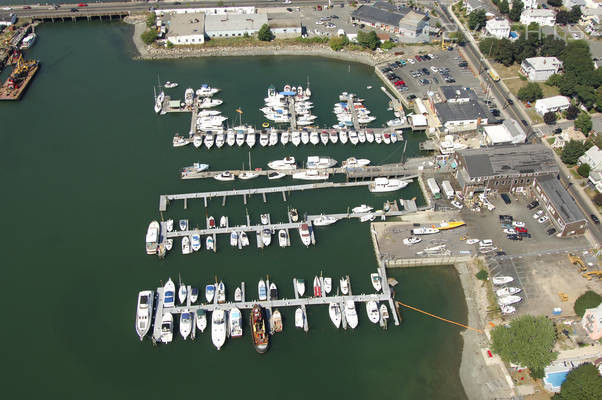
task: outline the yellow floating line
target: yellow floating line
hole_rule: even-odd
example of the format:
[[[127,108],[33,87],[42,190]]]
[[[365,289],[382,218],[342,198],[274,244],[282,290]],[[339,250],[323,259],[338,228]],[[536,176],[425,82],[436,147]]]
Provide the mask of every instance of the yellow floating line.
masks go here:
[[[472,330],[477,332],[482,333],[482,331],[478,329],[467,326],[438,316],[419,309],[405,304],[399,301],[396,301],[398,304],[411,309],[427,315],[438,319],[449,323],[457,325],[464,328]]]

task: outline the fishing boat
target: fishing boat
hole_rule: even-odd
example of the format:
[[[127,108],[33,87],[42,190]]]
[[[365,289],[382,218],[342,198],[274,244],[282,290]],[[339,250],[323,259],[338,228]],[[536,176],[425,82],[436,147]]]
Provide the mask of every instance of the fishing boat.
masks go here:
[[[375,220],[377,216],[372,213],[369,213],[360,217],[360,222],[370,222]]]
[[[182,254],[189,254],[192,252],[190,244],[190,237],[188,236],[184,236],[183,235],[181,244],[182,250]]]
[[[322,286],[319,278],[317,277],[319,276],[315,276],[313,284],[314,292],[314,297],[322,297]]]
[[[146,253],[150,255],[157,253],[159,238],[160,238],[160,224],[156,221],[152,221],[149,225],[147,229],[146,237],[145,242]]]
[[[421,242],[422,240],[421,238],[417,237],[409,237],[403,239],[403,244],[410,246]]]
[[[330,177],[329,176],[328,172],[316,170],[314,169],[309,169],[301,172],[297,172],[292,175],[293,179],[308,180],[326,180]]]
[[[385,192],[389,192],[399,190],[404,188],[408,186],[409,182],[403,180],[395,179],[391,179],[380,177],[375,179],[372,183],[369,184],[369,191],[374,193]]]
[[[381,290],[382,288],[382,280],[380,275],[378,274],[380,273],[372,273],[370,276],[372,285],[377,292]]]
[[[492,279],[492,283],[495,285],[503,285],[514,281],[514,278],[510,276],[499,276],[497,277],[493,277]]]
[[[165,244],[165,248],[168,252],[169,251],[173,248],[173,243],[174,239],[172,238],[168,238],[170,239],[166,239]]]
[[[292,170],[296,169],[296,162],[294,157],[292,156],[288,156],[290,157],[285,157],[284,159],[272,161],[267,164],[269,168],[277,170]]]
[[[336,165],[337,161],[333,159],[328,157],[312,156],[308,156],[306,163],[306,168],[311,169],[321,169],[330,168]]]
[[[259,300],[262,301],[268,300],[267,299],[267,290],[265,281],[263,279],[260,279],[259,283],[258,281],[258,290]]]
[[[229,323],[229,334],[231,338],[240,337],[243,335],[242,322],[242,313],[237,307],[233,307],[229,312],[228,325]]]
[[[299,230],[300,237],[302,241],[302,242],[307,248],[311,243],[311,236],[310,234],[308,225],[304,223],[298,228]]]
[[[191,247],[192,245],[192,250],[196,252],[196,251],[200,250],[201,247],[200,236],[199,234],[193,234],[192,236]]]
[[[223,282],[224,281],[220,281],[216,288],[216,300],[218,304],[222,304],[225,303],[226,299],[225,286]]]
[[[272,233],[270,229],[263,229],[261,233],[261,239],[264,247],[266,247],[270,245],[272,236]]]
[[[241,231],[240,233],[239,231],[239,239],[241,242],[242,247],[250,246],[249,245],[249,241],[248,236],[245,231]]]
[[[237,248],[239,239],[238,234],[236,231],[232,231],[230,237],[230,245]]]
[[[521,301],[523,299],[519,296],[512,295],[510,296],[505,296],[498,299],[498,304],[501,306],[505,306],[517,303]]]
[[[214,179],[215,179],[219,181],[232,181],[236,178],[235,177],[232,173],[228,171],[225,171],[215,176]]]
[[[349,282],[347,278],[346,277],[342,277],[339,282],[341,291],[343,295],[348,295],[349,291]]]
[[[324,277],[326,278],[323,278],[323,289],[326,294],[328,294],[331,292],[332,288],[332,278],[328,277]]]
[[[215,309],[212,314],[212,341],[215,346],[219,351],[224,344],[226,339],[226,320],[225,311],[222,309]]]
[[[196,322],[196,326],[199,331],[204,332],[205,332],[205,328],[207,328],[207,315],[205,314],[205,310],[198,308],[195,313]]]
[[[268,173],[267,178],[268,176],[268,180],[273,180],[280,179],[286,176],[286,174],[279,172],[275,172],[277,171]]]
[[[168,89],[177,87],[178,85],[178,83],[174,82],[167,81],[164,85],[164,88],[168,88]]]
[[[192,287],[189,294],[190,300],[191,303],[195,303],[198,299],[199,291],[199,289],[195,287]]]
[[[327,216],[323,214],[317,218],[312,221],[312,222],[314,226],[327,226],[335,223],[339,220],[336,218],[331,216]]]
[[[273,282],[271,282],[269,286],[269,296],[270,300],[278,300],[278,290],[276,284]]]
[[[184,312],[180,314],[180,318],[179,327],[180,333],[184,340],[186,340],[190,334],[192,329],[192,314],[189,312]]]
[[[161,321],[161,333],[159,341],[162,343],[170,343],[173,339],[173,315],[168,312],[163,315]]]
[[[441,230],[445,230],[452,229],[466,225],[464,221],[444,221],[438,224],[430,226],[434,228]]]
[[[270,318],[271,334],[275,333],[282,332],[283,328],[282,317],[280,311],[276,308],[273,312],[272,316]]]
[[[205,286],[205,297],[207,301],[207,303],[212,303],[215,295],[216,289],[215,285],[211,284]]]
[[[361,205],[353,208],[352,211],[354,213],[361,213],[370,212],[374,208],[362,203]]]
[[[136,331],[141,341],[148,332],[150,330],[153,306],[153,301],[154,297],[152,291],[147,290],[139,292],[137,305],[136,320]]]
[[[293,208],[289,210],[289,217],[293,223],[298,221],[298,213],[297,209]]]
[[[186,231],[188,228],[188,220],[186,219],[181,219],[183,220],[179,220],[179,227],[181,231]]]
[[[356,328],[358,324],[358,317],[356,311],[354,302],[351,300],[349,300],[345,302],[345,317],[348,324],[352,329]]]
[[[329,315],[332,322],[336,328],[340,328],[342,318],[341,313],[340,306],[336,303],[330,303],[329,308]]]
[[[178,294],[178,299],[180,304],[184,304],[186,301],[188,293],[186,285],[182,284],[180,280]]]
[[[370,164],[370,160],[368,159],[358,159],[354,157],[349,157],[349,158],[342,162],[342,167],[345,168],[358,168],[366,166]]]
[[[298,328],[304,328],[305,316],[305,315],[301,307],[298,307],[295,312],[295,326]]]
[[[250,316],[250,322],[252,333],[252,338],[254,347],[257,352],[261,354],[265,353],[267,351],[269,344],[269,335],[267,334],[265,321],[263,309],[259,305],[255,304],[252,309]]]
[[[175,305],[175,285],[171,279],[170,277],[167,282],[164,286],[164,298],[163,303],[164,303],[163,307],[166,308],[174,307]]]
[[[207,236],[206,241],[206,249],[209,251],[214,251],[215,241],[213,237],[214,236]]]
[[[521,292],[521,289],[516,287],[506,287],[496,290],[496,295],[499,297],[503,297],[513,295],[518,293]]]
[[[411,231],[413,235],[423,235],[434,234],[439,232],[439,230],[435,228],[421,227],[420,228],[416,228]]]
[[[378,323],[380,319],[380,314],[379,310],[378,305],[375,300],[371,300],[366,303],[366,309],[368,316],[369,320],[373,323]]]
[[[220,221],[220,228],[227,228],[229,223],[228,218],[227,216],[221,216]]]
[[[282,229],[278,231],[278,235],[279,245],[281,247],[286,247],[288,244],[288,236],[286,230]]]

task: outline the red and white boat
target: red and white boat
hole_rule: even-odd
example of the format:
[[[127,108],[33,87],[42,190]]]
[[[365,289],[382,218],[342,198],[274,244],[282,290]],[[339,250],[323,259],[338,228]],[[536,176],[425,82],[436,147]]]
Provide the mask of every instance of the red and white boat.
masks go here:
[[[302,224],[300,228],[299,229],[300,236],[303,243],[307,248],[311,243],[311,236],[309,230],[309,228],[307,224]]]
[[[213,229],[216,228],[216,224],[215,220],[213,216],[210,216],[208,219],[208,227],[209,229]]]
[[[322,289],[320,279],[316,276],[315,275],[314,282],[314,297],[322,297]]]

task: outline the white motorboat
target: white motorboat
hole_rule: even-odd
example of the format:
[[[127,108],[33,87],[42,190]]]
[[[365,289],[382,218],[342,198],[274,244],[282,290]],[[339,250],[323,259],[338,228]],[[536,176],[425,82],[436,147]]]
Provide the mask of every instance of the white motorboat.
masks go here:
[[[416,228],[411,231],[413,235],[423,235],[434,234],[439,232],[439,229],[435,228],[423,227],[419,227],[421,228]]]
[[[360,222],[370,222],[375,220],[376,218],[376,217],[373,213],[369,213],[360,217]]]
[[[391,134],[389,133],[383,133],[383,140],[384,144],[391,144]]]
[[[283,131],[280,136],[280,141],[282,145],[286,145],[290,140],[290,133],[287,131]]]
[[[226,216],[221,216],[220,221],[220,228],[227,228],[229,225],[228,217]]]
[[[387,126],[392,127],[400,127],[404,125],[406,121],[399,118],[397,118],[392,120],[387,121]]]
[[[278,235],[279,245],[281,247],[286,247],[288,244],[288,236],[286,230],[282,229],[278,231]]]
[[[331,292],[332,288],[332,278],[328,277],[324,277],[326,278],[323,278],[323,288],[325,293],[328,294]]]
[[[194,97],[195,93],[193,89],[191,88],[187,88],[185,91],[185,97],[184,95],[185,105],[189,107],[193,105],[194,101]]]
[[[284,159],[272,161],[267,164],[269,168],[276,170],[292,170],[296,169],[296,162],[294,157],[290,156],[291,157],[285,157]]]
[[[237,307],[233,307],[229,312],[229,317],[228,321],[229,325],[229,331],[230,337],[240,337],[243,335],[242,322],[242,313]]]
[[[364,130],[360,130],[359,132],[358,130],[358,137],[359,143],[365,143],[366,141],[366,134]]]
[[[301,172],[297,172],[292,175],[293,179],[308,180],[326,180],[330,177],[329,176],[328,172],[311,169],[309,169]]]
[[[253,132],[252,134],[247,134],[246,138],[246,142],[249,147],[249,148],[253,148],[256,143],[256,136]]]
[[[387,308],[385,304],[383,302],[380,307],[380,312],[382,319],[386,320],[389,319],[389,313]]]
[[[354,302],[351,300],[349,300],[345,302],[345,314],[346,320],[349,326],[353,329],[357,328],[358,322],[358,317],[356,311]]]
[[[215,293],[217,304],[221,304],[225,303],[226,299],[225,285],[224,285],[223,281],[220,281],[216,288],[216,293]]]
[[[170,238],[165,240],[165,248],[168,252],[169,251],[173,248],[173,244],[174,240],[173,238]]]
[[[341,293],[343,293],[345,295],[349,294],[349,280],[348,282],[347,278],[342,278],[340,279],[339,280],[339,286],[341,289]]]
[[[308,225],[304,223],[299,228],[299,233],[303,244],[307,247],[311,244],[311,236],[310,234]]]
[[[211,133],[207,133],[204,138],[204,143],[207,148],[207,149],[211,149],[214,144],[215,140],[214,135]]]
[[[317,145],[320,141],[319,135],[318,132],[314,131],[313,130],[310,134],[309,139],[310,143],[314,145]]]
[[[308,131],[304,130],[302,130],[301,133],[301,142],[304,144],[308,144],[310,140],[310,135]]]
[[[337,143],[339,139],[337,131],[333,130],[331,130],[329,134],[329,140],[334,144],[336,144]]]
[[[352,211],[354,213],[361,213],[370,212],[374,208],[362,203],[361,205],[353,208]]]
[[[270,229],[263,229],[261,233],[261,237],[264,248],[265,247],[269,246],[271,242],[272,233]]]
[[[299,296],[303,296],[305,292],[305,284],[304,279],[296,279],[296,289],[299,295]]]
[[[242,291],[240,287],[238,287],[235,289],[234,300],[237,302],[241,302],[242,300]]]
[[[291,143],[292,141],[293,145],[298,146],[301,142],[301,136],[299,132],[297,131],[293,131],[291,135]]]
[[[289,217],[292,222],[297,222],[299,218],[297,209],[293,208],[289,210]]]
[[[263,279],[260,279],[259,283],[258,281],[258,293],[259,299],[260,301],[264,301],[267,300],[267,290],[265,281]]]
[[[159,95],[156,97],[155,102],[154,109],[157,114],[161,113],[163,106],[164,101],[165,99],[165,95],[163,91],[161,91]]]
[[[191,287],[189,291],[189,295],[190,301],[191,303],[195,303],[198,299],[199,291],[199,289],[195,287]]]
[[[223,132],[220,132],[215,135],[215,144],[217,148],[222,148],[225,142],[225,136]]]
[[[180,282],[178,293],[178,299],[180,304],[184,304],[185,303],[187,299],[188,293],[186,285],[185,285]]]
[[[160,240],[160,224],[156,221],[152,221],[148,226],[146,235],[145,242],[146,253],[150,255],[157,253],[159,238]]]
[[[214,179],[215,179],[219,181],[232,181],[236,178],[235,177],[232,173],[228,171],[225,171],[215,176]]]
[[[198,107],[202,109],[204,109],[216,107],[222,104],[224,100],[209,98],[204,98],[203,100],[198,103]]]
[[[180,231],[184,231],[188,230],[188,220],[186,219],[181,219],[183,220],[179,220],[179,225]]]
[[[163,299],[164,304],[163,307],[166,308],[174,307],[175,305],[175,285],[171,279],[170,277],[167,282],[164,286],[164,301]]]
[[[192,329],[192,314],[189,312],[184,312],[180,314],[180,318],[179,327],[180,333],[184,340],[186,340],[190,334]]]
[[[382,137],[381,133],[377,132],[374,134],[375,142],[378,144],[382,143]]]
[[[517,303],[521,301],[522,299],[520,296],[512,295],[508,296],[505,296],[498,299],[498,304],[501,306],[505,306]]]
[[[270,146],[274,146],[279,143],[278,137],[278,133],[275,131],[271,131],[269,135],[269,140],[268,145]]]
[[[269,222],[269,214],[265,213],[264,214],[260,214],[260,220],[262,225],[267,225]]]
[[[372,130],[367,130],[366,133],[366,141],[369,143],[373,143],[375,138]]]
[[[230,237],[230,245],[234,247],[237,247],[238,245],[239,237],[237,232],[236,231],[232,231]]]
[[[236,133],[235,138],[235,142],[239,147],[243,145],[244,144],[246,140],[246,136],[244,132],[240,131]]]
[[[193,139],[193,144],[195,148],[198,148],[202,146],[203,144],[203,137],[200,135],[195,135]]]
[[[207,326],[207,321],[206,314],[205,310],[201,309],[197,309],[195,313],[196,323],[196,327],[203,333]]]
[[[137,305],[136,320],[136,331],[140,339],[142,341],[144,337],[149,331],[151,326],[153,305],[154,296],[152,291],[147,290],[139,292]]]
[[[358,168],[366,166],[370,164],[370,160],[366,159],[357,159],[354,157],[349,157],[349,158],[342,162],[342,167],[345,168]]]
[[[348,141],[348,136],[347,131],[343,130],[342,130],[340,131],[339,132],[339,138],[342,144],[346,144]]]
[[[271,315],[269,323],[270,327],[270,334],[274,335],[273,334],[278,332],[282,332],[283,326],[282,320],[282,316],[279,310],[275,308],[272,315]]]
[[[375,300],[371,300],[366,303],[366,309],[368,316],[369,320],[373,323],[378,323],[380,319],[380,314],[378,305]]]
[[[215,242],[213,236],[207,236],[206,241],[206,249],[209,251],[214,251]]]
[[[216,289],[215,285],[211,284],[205,286],[205,297],[207,301],[207,303],[212,303],[215,295]]]
[[[232,146],[236,143],[236,135],[233,130],[228,130],[226,134],[226,144],[231,147]]]
[[[194,234],[190,237],[192,237],[191,246],[192,246],[192,250],[196,252],[196,251],[200,250],[201,246],[200,235],[198,234]]]
[[[339,305],[336,303],[330,303],[329,308],[329,315],[332,322],[336,328],[339,328],[341,324],[341,311]]]
[[[370,276],[372,285],[377,292],[381,290],[382,288],[382,279],[379,273],[372,273]]]
[[[242,231],[240,231],[239,234],[239,239],[241,242],[242,247],[250,246],[249,245],[249,240],[247,235],[246,232]]]
[[[267,178],[268,176],[268,180],[273,180],[280,179],[286,176],[286,174],[280,172],[274,171],[276,172],[272,172],[268,173]]]
[[[323,169],[332,167],[336,165],[337,161],[333,159],[328,157],[312,156],[308,156],[306,164],[306,168],[311,169]]]
[[[317,276],[314,277],[313,285],[314,293],[314,297],[322,297],[322,284],[320,278]]]
[[[417,237],[407,237],[409,238],[404,238],[403,241],[404,244],[410,246],[421,242],[422,240],[421,238]]]
[[[187,145],[191,143],[190,139],[185,138],[176,134],[173,139],[172,143],[173,147],[182,147]]]
[[[357,132],[353,131],[350,131],[349,134],[349,140],[353,145],[357,145],[359,141],[359,138]]]
[[[514,278],[510,276],[499,276],[497,277],[493,277],[492,279],[492,283],[495,285],[503,285],[514,281]]]
[[[168,89],[177,87],[178,85],[178,83],[174,82],[167,81],[164,85],[164,88],[168,88]]]
[[[159,341],[162,343],[170,343],[173,339],[173,315],[168,312],[163,314],[161,321],[161,333]]]
[[[327,145],[329,141],[329,135],[327,131],[322,131],[320,134],[320,141],[323,143],[321,144]]]
[[[259,144],[263,147],[267,146],[269,142],[269,137],[268,133],[264,132],[261,132],[259,138]]]
[[[209,168],[209,166],[210,165],[202,163],[196,162],[191,166],[187,166],[182,169],[181,173],[181,177],[185,177],[191,174],[203,172]]]
[[[226,320],[225,311],[222,309],[215,309],[212,314],[212,341],[215,346],[219,351],[224,344],[226,339]]]
[[[200,88],[196,90],[196,95],[199,97],[210,97],[214,95],[220,91],[220,89],[210,87],[208,84],[202,84]]]
[[[521,292],[521,289],[516,287],[506,287],[496,290],[496,295],[499,297],[503,297],[513,295],[518,293]]]
[[[253,179],[259,177],[259,174],[254,172],[248,171],[244,171],[238,175],[238,178],[242,180],[248,180]]]
[[[270,300],[278,300],[279,296],[277,287],[275,283],[274,282],[270,282],[269,289],[269,296]]]
[[[312,221],[313,225],[316,226],[325,226],[333,224],[337,222],[339,220],[336,218],[331,216],[327,216],[323,214],[317,218]]]
[[[500,307],[502,314],[507,315],[512,314],[516,312],[516,308],[514,306],[508,305],[501,305]]]
[[[29,49],[35,42],[37,38],[37,36],[35,32],[33,32],[23,38],[20,47],[20,49]]]
[[[181,244],[182,250],[182,254],[188,254],[192,253],[192,250],[190,244],[190,237],[188,236],[184,236],[183,235]]]
[[[304,328],[305,315],[301,307],[298,307],[295,312],[295,326],[298,328]]]
[[[374,193],[385,192],[389,192],[399,190],[404,188],[408,186],[409,182],[403,180],[395,179],[391,179],[380,177],[374,180],[369,186],[369,191]]]

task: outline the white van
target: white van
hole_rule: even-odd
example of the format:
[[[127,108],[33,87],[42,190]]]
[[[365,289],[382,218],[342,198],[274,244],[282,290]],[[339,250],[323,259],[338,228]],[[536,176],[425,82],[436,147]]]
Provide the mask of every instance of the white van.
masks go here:
[[[493,241],[490,239],[484,239],[486,240],[481,240],[479,244],[480,247],[489,247],[493,245]]]

